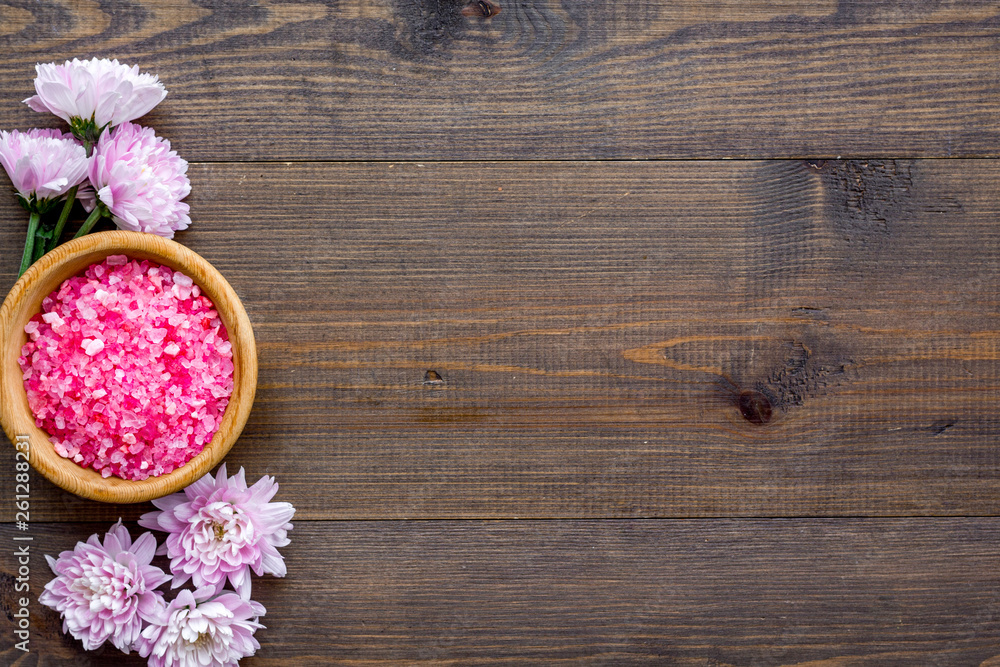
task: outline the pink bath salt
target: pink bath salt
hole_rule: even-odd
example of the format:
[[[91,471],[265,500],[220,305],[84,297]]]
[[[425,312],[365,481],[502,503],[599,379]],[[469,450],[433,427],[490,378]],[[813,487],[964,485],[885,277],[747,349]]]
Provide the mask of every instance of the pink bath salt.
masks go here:
[[[104,342],[98,339],[96,340],[84,339],[81,344],[86,354],[92,357],[104,349]]]
[[[39,427],[48,433],[57,453],[99,473],[134,481],[165,474],[185,465],[211,441],[234,391],[232,349],[228,334],[211,301],[200,293],[189,276],[144,260],[139,262],[118,254],[88,268],[83,274],[69,279],[43,300],[42,309],[25,327],[28,338],[19,360],[28,400]]]

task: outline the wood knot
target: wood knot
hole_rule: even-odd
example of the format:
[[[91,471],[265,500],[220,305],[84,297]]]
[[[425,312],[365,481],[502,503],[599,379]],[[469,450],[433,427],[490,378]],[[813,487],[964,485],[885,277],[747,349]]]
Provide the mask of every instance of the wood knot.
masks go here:
[[[761,425],[768,423],[771,419],[773,414],[773,410],[771,402],[763,393],[755,390],[744,390],[739,395],[737,399],[737,405],[743,417],[751,423]]]
[[[501,8],[497,5],[487,0],[476,0],[467,4],[461,11],[462,15],[469,18],[489,18],[499,13]]]

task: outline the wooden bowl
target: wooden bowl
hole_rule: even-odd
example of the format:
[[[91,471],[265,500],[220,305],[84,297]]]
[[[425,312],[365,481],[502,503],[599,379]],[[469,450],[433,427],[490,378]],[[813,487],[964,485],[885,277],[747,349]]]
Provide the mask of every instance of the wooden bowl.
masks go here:
[[[11,442],[16,444],[19,436],[28,436],[30,464],[53,483],[79,496],[108,503],[134,503],[147,501],[178,491],[206,474],[225,457],[244,427],[255,396],[258,369],[255,341],[250,321],[238,297],[223,276],[198,254],[175,242],[150,234],[125,231],[111,231],[88,235],[60,245],[31,266],[14,286],[0,309],[0,421]],[[46,433],[38,428],[29,406],[18,361],[21,348],[28,340],[23,328],[31,317],[41,311],[42,300],[60,286],[63,281],[84,271],[89,266],[117,253],[133,259],[145,259],[181,271],[190,277],[213,302],[227,330],[232,346],[234,369],[234,389],[220,425],[211,442],[191,461],[170,473],[140,481],[129,481],[113,476],[107,478],[57,454]]]

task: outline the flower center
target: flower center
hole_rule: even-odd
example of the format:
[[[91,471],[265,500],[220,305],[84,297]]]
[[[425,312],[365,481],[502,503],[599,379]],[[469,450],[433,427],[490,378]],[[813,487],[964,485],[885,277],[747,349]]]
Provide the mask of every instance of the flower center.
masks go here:
[[[254,542],[254,529],[251,517],[240,508],[230,502],[218,501],[209,504],[202,508],[194,520],[191,530],[184,539],[188,543],[185,548],[189,551],[200,553],[203,558],[213,559],[228,554],[236,554],[247,545]]]
[[[129,597],[133,594],[135,582],[130,571],[118,563],[111,563],[105,562],[99,567],[90,566],[83,569],[82,575],[73,581],[71,589],[91,606],[92,611],[97,611],[98,607],[103,609],[118,610],[128,603]]]
[[[90,601],[94,598],[109,592],[109,582],[92,576],[90,577],[84,576],[79,578],[75,581],[74,588],[77,592],[81,593],[86,600]]]
[[[211,526],[214,532],[215,540],[218,541],[223,541],[226,533],[226,529],[224,525],[220,523],[216,522],[212,522]]]

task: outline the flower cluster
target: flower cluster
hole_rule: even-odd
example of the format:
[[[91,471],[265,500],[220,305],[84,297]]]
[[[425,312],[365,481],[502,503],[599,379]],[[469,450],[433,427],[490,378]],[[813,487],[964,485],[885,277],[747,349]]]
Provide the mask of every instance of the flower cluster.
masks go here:
[[[134,650],[147,659],[150,667],[237,667],[239,659],[252,655],[260,646],[254,635],[266,608],[251,599],[250,571],[283,577],[287,569],[277,548],[287,545],[294,508],[288,502],[270,502],[279,488],[272,477],[264,477],[248,488],[243,471],[228,478],[224,463],[215,477],[207,475],[181,492],[152,502],[160,510],[142,515],[141,526],[166,531],[167,539],[158,551],[152,533],[146,532],[134,542],[119,520],[101,542],[96,534],[55,559],[46,557],[56,577],[46,585],[38,601],[61,613],[64,631],[81,641],[87,650],[95,650],[107,641],[126,654]],[[190,580],[196,589],[182,589],[169,603],[157,588],[171,577],[151,563],[155,554],[169,556],[174,589]],[[236,591],[223,589],[228,580]]]
[[[122,229],[152,233],[169,238],[190,224],[189,206],[181,201],[190,191],[186,162],[172,150],[169,141],[156,136],[153,130],[131,122],[153,109],[168,93],[156,77],[114,60],[92,58],[85,61],[75,59],[60,65],[53,63],[36,65],[35,94],[24,101],[33,111],[53,113],[70,125],[71,134],[51,129],[0,131],[0,163],[9,175],[21,204],[29,212],[29,226],[19,274],[59,243],[75,201],[79,200],[85,210],[91,212],[75,236],[87,234],[101,218],[110,218]],[[56,222],[44,216],[62,205]]]

